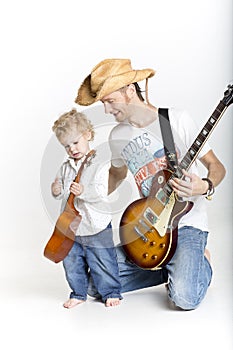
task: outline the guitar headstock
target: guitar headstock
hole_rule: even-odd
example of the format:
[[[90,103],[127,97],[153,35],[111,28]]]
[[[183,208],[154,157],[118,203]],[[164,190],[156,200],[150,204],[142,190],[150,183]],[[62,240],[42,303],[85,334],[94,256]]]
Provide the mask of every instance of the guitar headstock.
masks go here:
[[[223,102],[224,103],[226,107],[231,106],[229,105],[233,103],[233,85],[232,83],[228,85],[227,89],[224,93],[224,97],[221,102]]]

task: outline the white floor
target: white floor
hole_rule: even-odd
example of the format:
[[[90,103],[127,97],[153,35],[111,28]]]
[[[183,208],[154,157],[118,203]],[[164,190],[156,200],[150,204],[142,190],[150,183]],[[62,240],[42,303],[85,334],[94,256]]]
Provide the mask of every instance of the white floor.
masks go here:
[[[63,309],[62,304],[69,294],[61,264],[54,264],[43,257],[43,247],[47,240],[50,227],[43,212],[37,212],[37,221],[29,237],[30,227],[26,226],[23,234],[24,221],[22,217],[17,223],[12,222],[9,226],[14,234],[4,237],[1,246],[1,300],[0,304],[1,320],[1,335],[0,342],[4,345],[3,349],[78,349],[82,346],[88,349],[107,349],[112,347],[124,349],[129,346],[133,349],[157,349],[158,347],[180,349],[208,349],[221,345],[221,349],[232,350],[232,223],[229,219],[229,213],[220,213],[212,223],[212,235],[209,241],[209,247],[212,253],[212,262],[214,270],[214,276],[212,284],[204,301],[197,310],[186,312],[173,310],[169,307],[164,286],[154,287],[124,294],[124,299],[119,307],[107,308],[101,303],[90,298],[87,302],[71,310]],[[31,213],[31,223],[35,222],[36,214]]]

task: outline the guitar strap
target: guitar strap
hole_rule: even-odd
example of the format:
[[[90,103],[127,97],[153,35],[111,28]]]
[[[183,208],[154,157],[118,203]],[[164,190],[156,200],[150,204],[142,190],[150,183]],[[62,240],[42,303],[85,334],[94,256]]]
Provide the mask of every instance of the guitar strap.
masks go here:
[[[178,164],[177,156],[176,154],[173,136],[172,132],[167,108],[159,108],[158,112],[161,131],[163,140],[164,148],[168,164],[168,168],[174,171]]]

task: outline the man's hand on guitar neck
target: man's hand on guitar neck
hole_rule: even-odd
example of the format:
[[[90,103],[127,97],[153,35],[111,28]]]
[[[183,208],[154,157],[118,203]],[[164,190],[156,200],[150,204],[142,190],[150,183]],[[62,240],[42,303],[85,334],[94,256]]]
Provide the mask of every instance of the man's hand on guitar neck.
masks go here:
[[[196,174],[191,174],[184,170],[182,170],[184,175],[184,179],[175,178],[169,181],[175,193],[180,197],[189,197],[193,196],[202,195],[206,193],[209,189],[209,185],[207,181],[202,179]],[[223,179],[226,173],[225,167],[223,165],[216,156],[214,152],[211,150],[200,159],[201,163],[205,166],[208,171],[207,178],[211,180],[213,187],[216,187]]]
[[[174,178],[169,181],[175,193],[180,197],[190,197],[194,196],[201,195],[206,192],[207,192],[208,188],[208,183],[195,174],[191,174],[184,170],[182,170],[184,175],[184,179]]]

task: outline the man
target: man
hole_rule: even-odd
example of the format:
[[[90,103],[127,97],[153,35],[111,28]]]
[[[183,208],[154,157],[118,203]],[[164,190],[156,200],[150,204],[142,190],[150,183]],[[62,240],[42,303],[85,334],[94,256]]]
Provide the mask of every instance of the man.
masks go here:
[[[150,190],[154,175],[167,164],[160,127],[158,115],[159,110],[148,101],[148,81],[156,72],[152,69],[133,70],[129,59],[106,59],[97,64],[83,82],[79,89],[75,102],[81,105],[87,106],[99,101],[103,103],[106,113],[112,114],[118,123],[110,133],[109,141],[112,153],[112,159],[109,174],[109,193],[115,190],[126,177],[128,169],[133,173],[141,197],[146,197],[150,194]],[[213,194],[215,187],[221,182],[225,175],[225,168],[206,142],[197,157],[207,170],[206,178],[202,179],[198,174],[197,163],[193,163],[188,172],[183,169],[183,177],[173,178],[169,183],[177,197],[194,202],[192,209],[179,220],[178,229],[178,244],[174,255],[164,268],[155,271],[141,269],[134,264],[128,261],[122,250],[118,248],[118,261],[123,292],[156,285],[167,282],[168,296],[176,306],[184,310],[195,309],[203,299],[211,281],[212,271],[209,259],[209,253],[206,247],[208,232],[207,214],[205,208],[206,194]],[[197,129],[195,124],[186,112],[173,108],[169,108],[169,116],[178,162],[182,159],[197,135]],[[146,79],[145,102],[138,83]]]

